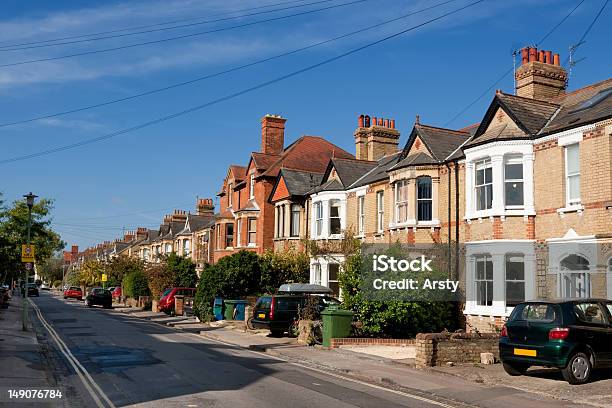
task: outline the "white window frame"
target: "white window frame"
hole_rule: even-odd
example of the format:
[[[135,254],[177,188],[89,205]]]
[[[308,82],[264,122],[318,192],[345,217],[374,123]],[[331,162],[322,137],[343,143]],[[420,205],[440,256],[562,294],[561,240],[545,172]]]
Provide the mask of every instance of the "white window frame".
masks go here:
[[[290,228],[289,237],[295,238],[300,236],[300,227],[301,221],[300,223],[301,213],[301,206],[298,204],[290,204]],[[293,217],[297,215],[297,218]]]
[[[312,264],[312,275],[311,283],[319,285],[321,285],[322,281],[322,267],[321,263],[317,262],[316,262]]]
[[[248,218],[247,219],[247,226],[248,242],[248,246],[256,246],[257,223],[257,218],[255,217],[250,217]],[[251,223],[253,223],[255,229],[251,229]]]
[[[409,202],[409,194],[408,189],[409,185],[407,179],[402,179],[394,182],[394,218],[396,224],[400,224],[408,222],[409,213],[408,208]],[[403,208],[405,212],[405,219],[400,219],[400,208]],[[400,201],[400,195],[403,188],[405,192],[405,197]]]
[[[236,220],[236,242],[235,246],[237,247],[241,247],[242,245],[242,220],[243,219],[239,218],[237,219]]]
[[[233,183],[229,183],[228,186],[228,207],[232,207],[233,205]]]
[[[566,204],[567,207],[577,206],[581,204],[580,189],[581,176],[580,161],[580,143],[575,143],[564,146],[564,158],[565,164],[564,168],[565,174],[565,182]],[[568,152],[570,148],[574,148],[578,149],[578,171],[574,173],[570,174],[568,168]],[[572,199],[570,189],[570,178],[577,177],[579,182],[578,197]]]
[[[249,197],[250,199],[254,199],[254,192],[255,178],[255,174],[251,172],[250,176],[249,193]]]
[[[337,295],[340,295],[340,291],[341,291],[339,284],[339,278],[341,271],[341,264],[336,262],[329,262],[326,269],[327,273],[326,286],[331,289],[330,283],[337,283],[338,285],[338,291]],[[336,279],[331,281],[330,276],[330,267],[333,265],[337,265],[338,270],[336,275]]]
[[[330,199],[328,202],[328,215],[327,220],[329,236],[339,236],[342,232],[342,204],[341,200],[337,199]],[[332,219],[337,219],[340,225],[340,230],[336,233],[332,232]],[[332,207],[338,207],[338,215],[332,218],[331,211]]]
[[[360,236],[364,236],[365,232],[365,195],[362,195],[357,197],[358,201],[358,235]]]
[[[420,176],[415,179],[415,185],[416,213],[416,219],[417,223],[426,222],[424,223],[430,222],[434,220],[433,207],[433,180],[431,176]],[[430,198],[419,198],[418,194],[419,194],[418,190],[419,180],[423,180],[425,179],[429,180],[430,188]],[[430,202],[431,214],[430,219],[426,220],[421,220],[419,217],[419,212],[418,207],[420,202]]]
[[[504,183],[503,187],[504,199],[504,205],[506,209],[523,209],[525,204],[525,182],[524,184],[525,174],[524,163],[522,155],[516,154],[510,154],[505,157],[504,164]],[[507,204],[506,189],[506,183],[518,183],[522,184],[522,190],[523,194],[522,199],[522,204],[518,205],[511,205]],[[515,165],[520,163],[522,172],[522,177],[519,179],[511,179],[507,177],[506,172],[506,165]]]
[[[504,299],[506,303],[506,307],[514,307],[515,305],[508,306],[507,286],[508,282],[515,283],[522,283],[523,287],[523,298],[520,302],[527,300],[526,297],[526,271],[525,258],[524,254],[520,253],[506,253],[504,261],[504,292],[505,294]],[[507,269],[508,261],[512,258],[521,258],[523,265],[523,279],[508,279]]]
[[[487,254],[479,254],[475,255],[474,264],[475,262],[474,279],[474,285],[475,301],[477,306],[482,307],[489,307],[493,306],[494,296],[493,298],[494,284],[494,264],[491,255]],[[478,279],[478,267],[477,265],[480,259],[484,259],[485,270],[483,279]],[[480,303],[479,293],[478,288],[480,283],[485,283],[485,304]],[[487,279],[487,268],[486,270],[487,261],[489,261],[491,265],[491,279]],[[490,283],[491,290],[491,304],[486,304],[488,302],[489,284]]]
[[[383,233],[384,231],[384,190],[380,190],[376,192],[377,210],[377,232],[379,233]]]
[[[493,168],[491,159],[488,157],[480,160],[475,163],[474,180],[474,187],[473,191],[474,203],[474,207],[476,211],[484,211],[491,210],[493,207],[494,192],[493,175]],[[483,188],[486,194],[487,190],[487,186],[491,186],[491,203],[490,207],[479,208],[478,192],[479,188]],[[491,168],[491,178],[490,182],[486,183],[486,170]],[[483,170],[483,184],[478,184],[478,172]],[[488,201],[486,198],[485,200],[487,203]]]
[[[314,220],[315,218],[314,232],[316,237],[320,237],[323,233],[323,203],[320,201],[313,203]]]

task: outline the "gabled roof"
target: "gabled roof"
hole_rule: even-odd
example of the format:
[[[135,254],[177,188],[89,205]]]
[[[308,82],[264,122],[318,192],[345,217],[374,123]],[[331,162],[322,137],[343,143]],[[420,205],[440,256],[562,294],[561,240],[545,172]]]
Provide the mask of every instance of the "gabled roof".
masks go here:
[[[233,175],[235,180],[238,181],[244,180],[246,176],[246,167],[237,165],[230,165],[229,170],[232,174]]]
[[[456,130],[437,127],[416,123],[403,150],[402,151],[397,163],[389,169],[399,169],[411,165],[444,163],[449,160],[449,156],[454,155],[459,147],[463,145],[471,136],[470,131],[474,129],[470,127],[465,130]],[[417,137],[421,140],[431,155],[431,157],[421,152],[419,153],[409,154],[413,144],[417,140]]]
[[[329,158],[333,157],[350,159],[354,159],[353,155],[323,138],[316,136],[302,136],[293,143],[283,150],[276,161],[261,175],[264,177],[276,177],[281,169],[285,168],[316,173],[323,173],[328,165]]]
[[[354,188],[363,186],[383,180],[388,179],[387,171],[396,164],[398,159],[401,154],[401,151],[392,154],[384,157],[378,160],[376,167],[375,167],[361,177],[348,187],[350,188]]]
[[[377,166],[378,163],[374,161],[370,161],[351,159],[346,159],[332,158],[330,162],[323,178],[323,180],[328,180],[331,170],[334,169],[341,183],[344,187],[348,187],[368,172]]]
[[[292,197],[303,197],[311,190],[320,184],[323,177],[323,173],[315,173],[303,171],[287,169],[281,169],[274,186],[270,195],[270,202],[277,201],[273,199],[277,193],[282,194],[281,198]]]
[[[254,152],[250,155],[252,155],[252,160],[254,164],[256,169],[260,171],[264,171],[269,168],[273,163],[279,159],[279,155],[275,154],[271,154],[258,152]]]

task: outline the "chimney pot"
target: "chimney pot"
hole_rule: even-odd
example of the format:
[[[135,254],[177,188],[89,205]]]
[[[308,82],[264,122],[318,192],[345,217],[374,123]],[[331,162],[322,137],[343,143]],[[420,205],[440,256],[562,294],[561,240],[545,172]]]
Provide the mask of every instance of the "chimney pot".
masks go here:
[[[529,62],[537,61],[537,55],[538,53],[537,48],[529,48]]]
[[[377,117],[372,117],[372,126],[376,126],[378,123]]]
[[[364,115],[360,115],[358,118],[358,127],[362,128],[363,126],[364,128]]]
[[[549,64],[553,64],[552,53],[552,51],[545,51],[546,59],[546,61],[545,62]]]
[[[529,53],[530,47],[524,47],[521,51],[521,65],[524,64],[528,63],[529,59]]]
[[[389,128],[389,119],[384,119],[384,126],[387,128]]]
[[[415,124],[420,124],[420,115],[417,114],[415,120]]]
[[[539,50],[539,62],[545,63],[545,53],[542,49],[540,52]]]
[[[371,119],[369,115],[366,115],[364,119],[364,126],[366,127],[370,127],[371,125]]]
[[[557,66],[561,65],[560,64],[560,57],[558,53],[555,53],[554,55],[553,64]]]
[[[391,129],[395,129],[395,121],[396,120],[392,119],[390,121],[390,127]]]
[[[378,118],[378,124],[379,126],[383,126],[383,118]]]

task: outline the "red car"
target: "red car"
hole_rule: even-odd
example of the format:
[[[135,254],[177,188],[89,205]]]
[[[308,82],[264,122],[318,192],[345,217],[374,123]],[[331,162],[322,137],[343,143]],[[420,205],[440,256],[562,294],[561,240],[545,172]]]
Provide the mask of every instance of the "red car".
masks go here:
[[[122,293],[122,288],[120,287],[116,287],[112,292],[112,296],[113,300],[117,300],[117,301],[121,299]]]
[[[159,302],[159,310],[168,313],[172,312],[174,310],[175,300],[175,295],[182,295],[186,297],[195,297],[196,288],[172,287],[174,288],[169,288],[164,291]]]
[[[67,289],[63,292],[64,299],[73,298],[79,300],[83,300],[83,298],[82,291],[80,287],[72,286]]]

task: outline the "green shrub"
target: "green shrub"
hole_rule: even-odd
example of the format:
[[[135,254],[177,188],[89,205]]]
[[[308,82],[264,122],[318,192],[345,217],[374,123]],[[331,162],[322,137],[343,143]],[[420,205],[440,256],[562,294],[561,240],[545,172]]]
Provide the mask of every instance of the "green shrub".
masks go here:
[[[135,298],[136,299],[140,296],[149,296],[150,292],[147,279],[144,273],[140,271],[134,271],[124,276],[122,283],[123,291],[123,295],[127,297]]]
[[[359,288],[361,284],[362,257],[358,254],[348,257],[339,276],[339,280],[343,293],[343,307],[355,311],[355,318],[363,324],[361,330],[364,335],[378,337],[410,338],[421,332],[438,332],[445,329],[451,331],[458,327],[456,308],[456,304],[452,302],[382,301],[377,301],[365,299]]]
[[[55,280],[54,282],[53,280],[52,287],[55,288],[61,288],[62,286],[62,280]]]

